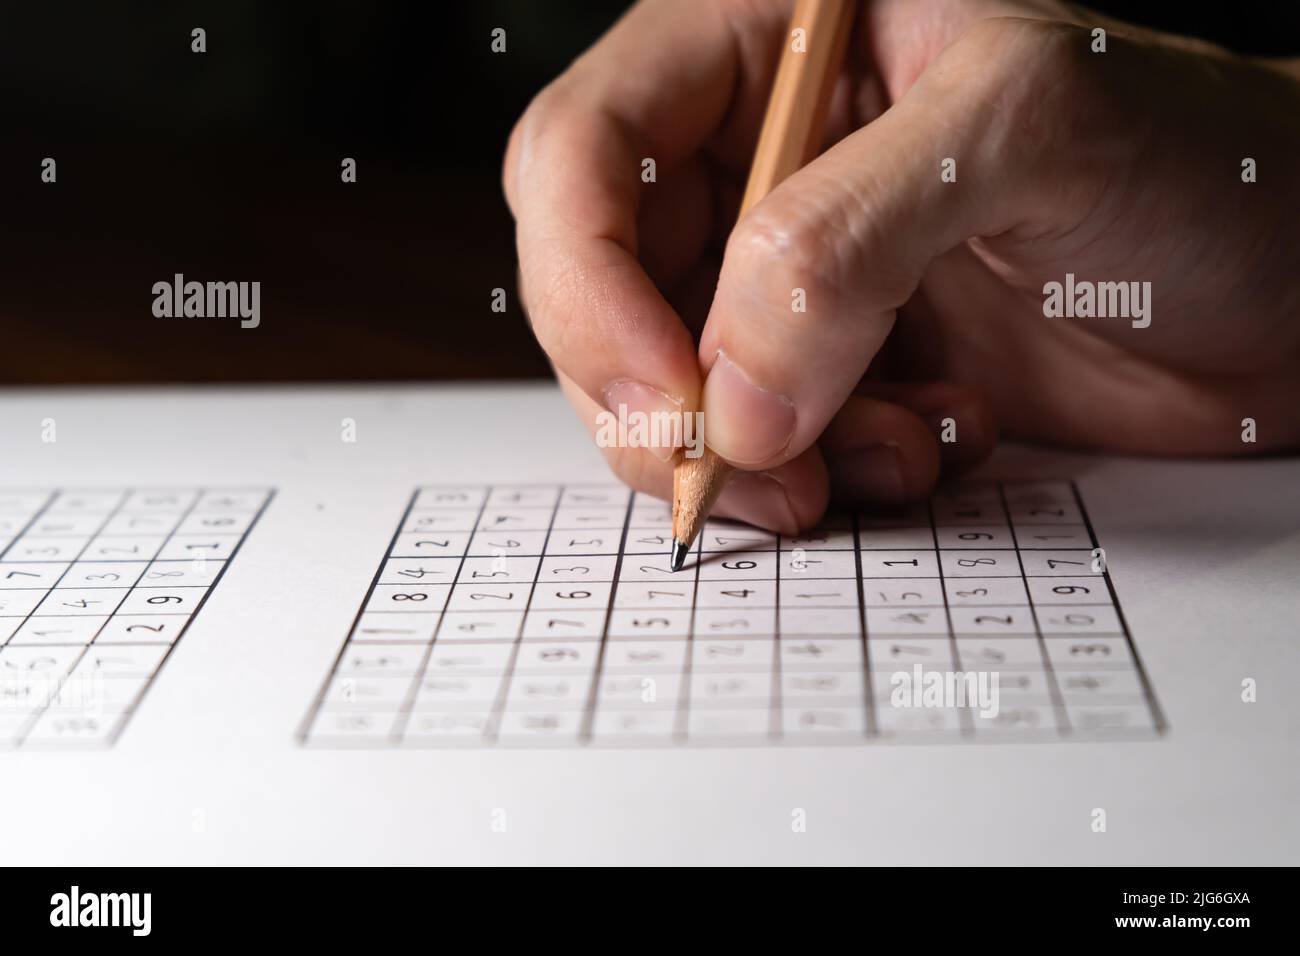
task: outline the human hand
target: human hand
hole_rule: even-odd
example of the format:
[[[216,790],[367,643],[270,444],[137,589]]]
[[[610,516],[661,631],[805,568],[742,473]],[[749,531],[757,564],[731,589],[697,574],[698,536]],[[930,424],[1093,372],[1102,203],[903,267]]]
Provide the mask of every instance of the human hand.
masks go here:
[[[1127,452],[1225,454],[1285,447],[1300,441],[1300,288],[1294,276],[1300,203],[1292,171],[1300,167],[1300,85],[1290,76],[1201,43],[1126,27],[1048,0],[869,0],[861,10],[828,121],[828,150],[773,191],[731,230],[792,4],[788,1],[711,3],[645,0],[533,102],[510,139],[503,181],[516,218],[523,296],[534,328],[572,402],[593,428],[603,410],[703,411],[708,445],[742,470],[720,499],[717,511],[791,534],[819,518],[831,492],[852,501],[894,501],[926,494],[943,469],[964,468],[988,455],[999,428],[1012,436]],[[1147,319],[1045,317],[1044,287],[1070,273],[1081,281],[1150,283]],[[672,472],[660,449],[608,448],[612,469],[635,488],[668,498]],[[1241,421],[1259,422],[1258,443],[1242,444]],[[1244,158],[1258,162],[1260,182],[1242,182]],[[1093,52],[1095,26],[1106,29],[1106,52]],[[656,182],[642,182],[643,160],[655,161]],[[955,183],[941,176],[947,159],[955,160]],[[957,441],[938,440],[946,418]],[[807,311],[793,309],[798,289]]]

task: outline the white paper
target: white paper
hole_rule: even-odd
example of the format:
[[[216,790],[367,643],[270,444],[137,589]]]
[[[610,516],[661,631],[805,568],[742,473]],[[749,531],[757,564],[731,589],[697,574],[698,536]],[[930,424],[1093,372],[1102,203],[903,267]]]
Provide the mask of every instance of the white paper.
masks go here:
[[[12,863],[471,862],[1282,863],[1298,858],[1300,778],[1295,759],[1300,710],[1290,686],[1300,660],[1293,628],[1300,609],[1300,463],[1287,459],[1188,462],[1106,458],[1007,448],[977,478],[1075,482],[1167,730],[1138,740],[987,742],[978,734],[922,744],[891,738],[812,745],[770,737],[772,707],[762,728],[730,722],[727,739],[628,745],[601,739],[462,746],[315,746],[305,722],[353,626],[415,490],[427,486],[609,483],[599,456],[554,388],[482,386],[467,389],[12,390],[0,398],[0,495],[15,489],[274,489],[272,497],[160,668],[148,658],[131,673],[154,675],[112,747],[0,750],[3,859]],[[828,596],[829,607],[792,618],[793,633],[851,626],[853,616]],[[934,620],[891,623],[887,597],[874,609],[864,589],[869,634],[904,626],[915,643]],[[876,558],[894,550],[918,561],[917,528],[881,529]],[[832,568],[809,593],[832,594],[852,549],[808,549]],[[752,669],[731,671],[718,690],[752,693],[740,678],[759,674],[778,646],[758,642]],[[942,562],[962,542],[935,515]],[[754,565],[800,559],[758,548]],[[975,627],[973,615],[948,603],[957,627]],[[616,602],[609,629],[632,627]],[[696,626],[729,619],[698,610]],[[1246,681],[1255,681],[1256,702],[1242,700]],[[964,572],[944,566],[948,585]]]

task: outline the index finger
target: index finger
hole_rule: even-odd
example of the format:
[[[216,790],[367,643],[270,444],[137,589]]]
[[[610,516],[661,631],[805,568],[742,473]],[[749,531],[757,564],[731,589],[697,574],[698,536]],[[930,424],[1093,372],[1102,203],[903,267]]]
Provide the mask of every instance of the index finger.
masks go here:
[[[738,66],[734,38],[722,4],[700,4],[686,0],[661,0],[640,3],[531,105],[511,136],[503,175],[507,199],[515,215],[522,291],[537,338],[555,365],[605,408],[623,399],[643,411],[697,408],[701,375],[692,336],[638,262],[637,214],[643,194],[642,160],[653,159],[662,174],[694,153],[726,117]]]

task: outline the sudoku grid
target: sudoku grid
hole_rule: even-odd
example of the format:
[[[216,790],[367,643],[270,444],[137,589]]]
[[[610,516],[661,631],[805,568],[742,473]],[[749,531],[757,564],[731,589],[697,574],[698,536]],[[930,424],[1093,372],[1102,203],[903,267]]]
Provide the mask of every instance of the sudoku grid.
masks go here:
[[[163,663],[220,578],[271,496],[270,489],[173,488],[152,489],[0,491],[0,747],[111,746],[117,739]]]
[[[299,733],[306,745],[715,744],[1150,737],[1165,725],[1124,620],[1080,496],[1069,481],[969,482],[949,487],[914,508],[828,517],[819,529],[794,538],[710,519],[682,572],[668,569],[671,511],[660,501],[610,485],[425,487],[416,490],[334,666]],[[996,673],[998,708],[985,699],[926,698],[918,691],[932,675]]]

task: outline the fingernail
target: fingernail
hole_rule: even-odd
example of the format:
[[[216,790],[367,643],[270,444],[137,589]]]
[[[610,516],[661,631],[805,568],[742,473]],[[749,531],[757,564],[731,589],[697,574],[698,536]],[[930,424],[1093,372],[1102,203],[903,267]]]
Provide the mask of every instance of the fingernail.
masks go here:
[[[879,444],[835,454],[828,463],[833,482],[838,490],[867,501],[876,501],[892,503],[902,501],[906,495],[899,452],[895,445]]]
[[[702,404],[707,445],[729,461],[742,464],[763,462],[782,452],[789,444],[794,434],[796,418],[794,404],[785,396],[759,386],[720,349],[704,384]]]
[[[682,403],[663,392],[635,380],[619,380],[610,384],[602,394],[606,408],[613,419],[598,422],[597,443],[603,446],[609,445],[646,448],[661,461],[671,461],[682,441]]]
[[[738,472],[733,475],[720,496],[715,510],[721,515],[786,534],[796,534],[800,529],[787,493],[780,481],[771,475],[763,472]]]

